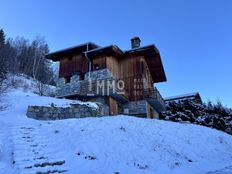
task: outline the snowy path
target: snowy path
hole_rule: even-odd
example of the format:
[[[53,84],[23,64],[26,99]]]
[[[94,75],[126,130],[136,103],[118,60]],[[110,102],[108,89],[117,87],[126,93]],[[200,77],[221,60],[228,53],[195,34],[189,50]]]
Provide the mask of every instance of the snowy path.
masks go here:
[[[1,171],[3,171],[8,174],[15,173],[15,171],[11,169],[13,169],[13,141],[11,133],[11,126],[7,124],[1,124],[0,131],[0,173],[2,174]]]
[[[46,174],[55,173],[53,174],[62,173],[67,173],[68,169],[66,161],[58,151],[54,150],[58,148],[52,148],[58,145],[54,143],[50,142],[46,135],[40,128],[40,126],[20,126],[13,128],[14,150],[14,162],[17,167],[20,174]]]

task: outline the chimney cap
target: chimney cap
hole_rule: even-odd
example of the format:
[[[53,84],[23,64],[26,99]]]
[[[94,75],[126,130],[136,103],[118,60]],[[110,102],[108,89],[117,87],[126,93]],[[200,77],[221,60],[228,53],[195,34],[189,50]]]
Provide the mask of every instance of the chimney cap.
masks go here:
[[[139,37],[133,37],[131,40],[131,47],[132,49],[140,47],[140,43],[141,41]]]
[[[139,37],[136,36],[132,38],[131,41],[137,40],[141,41]]]

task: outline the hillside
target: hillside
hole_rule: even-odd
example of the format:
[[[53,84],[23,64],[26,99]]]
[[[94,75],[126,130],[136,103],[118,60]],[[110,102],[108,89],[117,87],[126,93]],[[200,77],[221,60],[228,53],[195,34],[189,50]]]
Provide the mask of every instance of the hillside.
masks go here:
[[[156,173],[161,174],[207,174],[232,173],[232,136],[217,130],[201,126],[190,124],[173,123],[168,121],[145,119],[125,116],[121,116],[94,118],[72,119],[53,121],[39,121],[27,118],[25,114],[28,105],[47,105],[51,103],[58,105],[68,105],[74,101],[57,99],[50,97],[42,97],[35,94],[30,91],[25,91],[21,89],[12,89],[4,99],[8,106],[7,110],[0,112],[0,174],[14,174],[18,173],[22,174],[63,173],[74,174],[78,173],[109,174],[130,174],[143,173],[152,174]],[[94,108],[94,103],[82,103],[92,105]]]

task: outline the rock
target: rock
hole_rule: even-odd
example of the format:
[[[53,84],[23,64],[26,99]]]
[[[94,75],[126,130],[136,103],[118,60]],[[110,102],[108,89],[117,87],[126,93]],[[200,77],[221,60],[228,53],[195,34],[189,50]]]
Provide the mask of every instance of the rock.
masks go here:
[[[29,106],[27,112],[33,112],[34,110],[35,109],[31,106]]]

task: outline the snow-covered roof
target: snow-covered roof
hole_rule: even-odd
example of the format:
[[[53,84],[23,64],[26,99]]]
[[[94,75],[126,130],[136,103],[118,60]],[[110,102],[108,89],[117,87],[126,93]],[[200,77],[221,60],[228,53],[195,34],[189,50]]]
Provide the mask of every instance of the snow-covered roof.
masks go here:
[[[100,47],[87,51],[83,52],[89,56],[94,56],[103,54],[112,53],[110,54],[115,53],[121,55],[123,54],[123,51],[116,45],[108,45],[110,46]]]
[[[147,45],[142,47],[138,47],[127,50],[124,51],[124,53],[130,53],[134,52],[143,51],[149,48],[154,48],[156,52],[159,52],[155,45],[153,44],[149,44],[151,45]]]
[[[87,50],[87,46],[89,50],[97,48],[101,47],[100,46],[92,42],[86,42],[88,43],[81,44],[74,46],[63,49],[47,54],[46,57],[47,58],[52,60],[55,61],[59,60],[59,57],[64,55],[68,53],[75,52],[79,50],[87,51],[85,50]]]
[[[201,100],[201,98],[199,92],[194,92],[192,93],[191,93],[180,95],[168,97],[164,98],[165,101],[182,100],[180,99],[193,99],[197,97]]]

